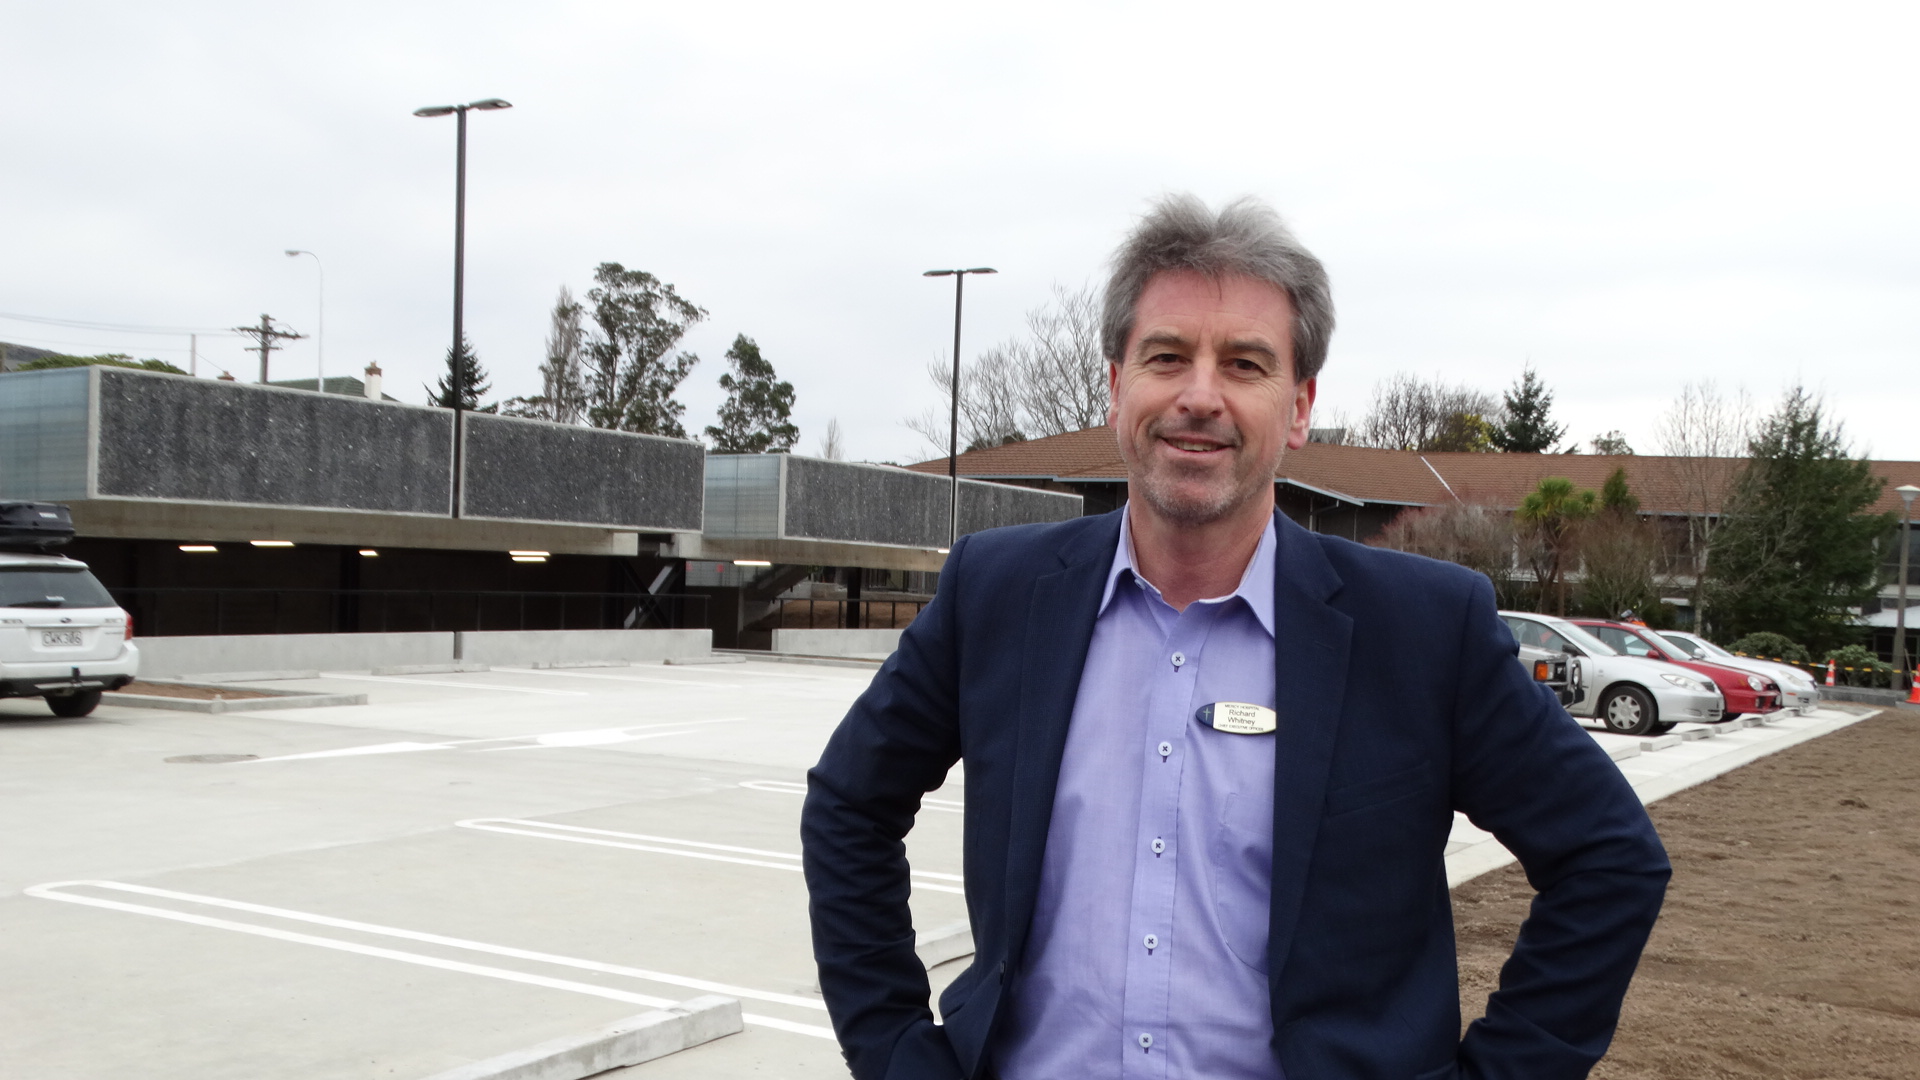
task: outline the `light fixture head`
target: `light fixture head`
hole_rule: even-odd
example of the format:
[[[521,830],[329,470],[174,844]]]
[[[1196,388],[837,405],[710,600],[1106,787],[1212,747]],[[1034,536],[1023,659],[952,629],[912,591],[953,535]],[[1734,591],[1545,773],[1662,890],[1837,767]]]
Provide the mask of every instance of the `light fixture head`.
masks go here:
[[[932,277],[951,276],[958,272],[951,270],[930,270],[923,273],[923,276]]]
[[[507,553],[511,556],[522,557],[534,557],[545,558],[552,554],[548,551],[540,550],[511,550]]]
[[[294,546],[294,542],[283,540],[253,540],[249,542],[252,546],[264,548],[290,548]]]
[[[969,274],[998,274],[996,269],[988,267],[977,267],[968,269],[961,272]]]
[[[366,548],[368,549],[360,549],[358,554],[364,557],[378,557],[379,553],[377,549]]]
[[[457,111],[456,106],[434,106],[417,109],[412,114],[417,117],[437,117],[451,114]]]
[[[183,552],[194,553],[214,553],[219,550],[216,546],[209,544],[181,544],[178,549]]]
[[[747,567],[769,567],[773,565],[771,561],[766,560],[744,559],[733,560],[733,565]]]
[[[511,103],[499,98],[489,98],[471,103],[468,107],[472,109],[489,111],[512,108]]]
[[[1920,496],[1920,486],[1909,485],[1903,485],[1895,489],[1896,494],[1899,494],[1905,502],[1910,503],[1914,500],[1916,496]]]
[[[289,257],[295,257],[302,253],[299,249],[285,249],[285,255]]]
[[[547,562],[547,557],[538,555],[516,555],[511,557],[511,560],[517,563],[543,563]]]

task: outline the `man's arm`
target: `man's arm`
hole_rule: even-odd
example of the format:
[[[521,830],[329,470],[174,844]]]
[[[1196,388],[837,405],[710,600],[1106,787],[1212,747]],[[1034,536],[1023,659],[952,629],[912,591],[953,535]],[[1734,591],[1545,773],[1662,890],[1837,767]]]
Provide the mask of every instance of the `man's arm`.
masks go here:
[[[1615,764],[1515,660],[1512,636],[1495,614],[1491,587],[1477,581],[1462,630],[1453,784],[1455,805],[1517,856],[1538,893],[1484,1016],[1471,1025],[1460,1047],[1461,1076],[1481,1080],[1541,1080],[1584,1077],[1610,1044],[1625,993],[1660,907],[1672,868],[1642,804]]]
[[[926,792],[940,785],[960,753],[957,718],[957,599],[959,571],[967,539],[952,549],[935,599],[902,635],[900,646],[836,729],[817,765],[809,773],[801,830],[814,948],[821,988],[848,1063],[858,1080],[879,1080],[885,1076],[958,1079],[962,1072],[940,1029],[933,1024],[927,975],[915,952],[904,841]]]

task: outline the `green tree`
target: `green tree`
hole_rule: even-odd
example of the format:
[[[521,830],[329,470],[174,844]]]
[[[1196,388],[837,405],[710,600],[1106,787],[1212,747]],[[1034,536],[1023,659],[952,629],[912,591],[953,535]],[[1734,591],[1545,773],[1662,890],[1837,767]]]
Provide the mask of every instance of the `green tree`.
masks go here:
[[[458,408],[469,411],[493,411],[493,407],[482,410],[479,400],[491,389],[489,380],[469,342],[464,337],[457,345],[448,349],[445,360],[446,370],[433,388],[429,388],[429,404],[445,408]]]
[[[1877,542],[1889,535],[1895,516],[1866,512],[1879,499],[1884,481],[1873,475],[1865,459],[1852,457],[1839,425],[1828,420],[1819,401],[1801,387],[1793,387],[1752,439],[1748,462],[1736,480],[1708,559],[1705,587],[1717,634],[1732,638],[1768,629],[1820,651],[1850,642],[1849,610],[1871,600],[1880,585]]]
[[[564,424],[575,424],[581,419],[586,406],[587,390],[583,367],[586,333],[583,321],[583,309],[563,284],[551,314],[544,361],[539,367],[543,389],[536,395],[513,398],[504,403],[503,410],[507,415],[547,420]]]
[[[1494,440],[1501,430],[1479,414],[1468,412],[1455,412],[1446,417],[1437,433],[1424,450],[1447,452],[1488,452],[1494,449]]]
[[[1629,456],[1635,453],[1621,432],[1616,429],[1594,438],[1591,444],[1593,453],[1597,455],[1610,456]]]
[[[734,371],[719,376],[719,385],[729,394],[719,411],[719,424],[704,429],[717,451],[737,453],[789,452],[800,436],[798,428],[789,421],[795,395],[792,384],[775,379],[775,371],[752,339],[738,334],[725,356]]]
[[[101,354],[89,356],[55,355],[47,356],[20,365],[16,370],[25,371],[94,366],[109,366],[186,375],[186,371],[176,366],[157,359],[134,360],[129,354]]]
[[[1782,635],[1768,631],[1758,631],[1744,636],[1728,645],[1728,650],[1740,655],[1807,666],[1813,663],[1810,651],[1803,646]]]
[[[1536,610],[1546,611],[1550,601],[1555,613],[1564,615],[1567,607],[1565,573],[1576,554],[1579,525],[1594,515],[1596,499],[1592,490],[1578,488],[1566,477],[1546,477],[1541,480],[1537,488],[1525,496],[1515,513],[1515,519],[1522,531],[1537,541],[1533,557],[1536,585]]]
[[[587,292],[597,332],[588,343],[588,422],[596,427],[685,438],[686,433],[680,422],[685,407],[672,395],[699,361],[696,354],[674,350],[687,331],[708,314],[651,274],[610,262],[600,264],[594,275],[596,286]]]
[[[1630,516],[1637,515],[1640,508],[1640,500],[1631,492],[1624,467],[1616,467],[1609,475],[1603,485],[1600,495],[1600,504],[1603,511],[1622,516]]]
[[[1494,448],[1504,452],[1531,453],[1548,453],[1563,435],[1566,427],[1551,423],[1550,414],[1553,395],[1529,364],[1518,382],[1503,395],[1504,418],[1491,434],[1491,442]]]

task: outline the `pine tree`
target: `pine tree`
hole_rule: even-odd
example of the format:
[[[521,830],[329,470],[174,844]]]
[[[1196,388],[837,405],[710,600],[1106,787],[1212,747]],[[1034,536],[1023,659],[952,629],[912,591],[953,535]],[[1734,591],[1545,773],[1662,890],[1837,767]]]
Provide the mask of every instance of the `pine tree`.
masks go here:
[[[1603,485],[1600,495],[1601,510],[1622,516],[1637,515],[1640,507],[1640,500],[1631,493],[1625,469],[1617,466],[1609,475]]]
[[[1566,427],[1551,423],[1550,416],[1553,394],[1540,380],[1532,367],[1528,365],[1519,381],[1503,395],[1505,419],[1492,434],[1492,443],[1499,451],[1521,453],[1548,453],[1563,435]]]
[[[738,335],[725,356],[734,372],[720,375],[719,384],[729,395],[719,411],[719,424],[705,429],[716,451],[732,453],[788,452],[799,439],[799,429],[788,421],[796,393],[790,383],[776,380],[773,365],[764,359],[756,343],[744,334]]]
[[[491,390],[489,379],[467,340],[463,337],[456,347],[449,347],[445,360],[447,371],[430,391],[430,404],[445,408],[458,408],[469,411],[493,411],[480,409],[480,398]]]
[[[1876,546],[1893,529],[1895,515],[1869,513],[1885,485],[1864,459],[1852,457],[1838,424],[1828,422],[1818,401],[1796,386],[1752,438],[1749,463],[1736,481],[1708,559],[1705,587],[1713,610],[1715,637],[1733,638],[1760,630],[1777,632],[1820,651],[1849,641],[1851,608],[1867,602],[1878,591],[1881,554]]]

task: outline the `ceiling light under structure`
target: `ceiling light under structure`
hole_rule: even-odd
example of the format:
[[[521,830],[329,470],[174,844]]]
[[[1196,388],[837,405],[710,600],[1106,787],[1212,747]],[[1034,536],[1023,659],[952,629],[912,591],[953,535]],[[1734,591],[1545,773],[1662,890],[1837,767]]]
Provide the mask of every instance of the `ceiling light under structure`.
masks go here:
[[[543,550],[511,550],[507,553],[511,556],[539,557],[544,558],[550,556],[551,552]]]
[[[249,542],[253,547],[268,548],[290,548],[295,546],[294,542],[282,540],[253,540]]]
[[[774,564],[770,561],[766,560],[744,559],[736,559],[732,561],[734,566],[749,567],[769,567]]]
[[[366,548],[368,549],[360,549],[358,553],[363,557],[376,557],[381,553],[376,549]]]
[[[513,555],[510,560],[517,563],[547,563],[547,557],[536,555]]]
[[[219,550],[216,546],[209,544],[181,544],[178,549],[183,552],[194,553],[214,553]]]

